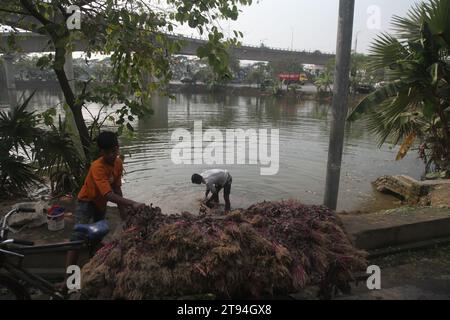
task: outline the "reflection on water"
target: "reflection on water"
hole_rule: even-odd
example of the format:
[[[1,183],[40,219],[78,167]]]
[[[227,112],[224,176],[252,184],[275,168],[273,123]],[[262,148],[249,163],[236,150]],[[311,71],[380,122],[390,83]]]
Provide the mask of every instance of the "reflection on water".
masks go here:
[[[121,152],[126,155],[124,194],[130,198],[160,206],[167,213],[198,210],[198,201],[203,195],[203,187],[195,186],[189,182],[192,174],[212,167],[195,165],[174,165],[171,160],[171,133],[178,128],[183,128],[193,131],[194,120],[202,120],[203,130],[214,128],[221,130],[224,134],[226,129],[256,129],[263,128],[280,130],[280,169],[276,176],[261,176],[259,166],[243,165],[220,166],[229,170],[233,177],[231,199],[233,207],[244,207],[259,201],[295,198],[309,204],[322,204],[323,197],[330,123],[329,105],[311,101],[301,102],[263,97],[245,97],[233,95],[194,95],[178,94],[175,101],[164,98],[154,98],[153,107],[155,112],[153,116],[135,122],[136,139],[121,138]],[[422,168],[421,163],[413,152],[404,161],[394,162],[395,151],[385,147],[378,149],[375,137],[368,133],[360,122],[347,126],[339,203],[341,210],[374,209],[391,206],[394,199],[387,196],[380,195],[373,191],[371,184],[378,176],[388,174],[407,174],[419,179]],[[61,98],[59,91],[39,90],[32,102],[32,107],[37,109],[57,104]]]

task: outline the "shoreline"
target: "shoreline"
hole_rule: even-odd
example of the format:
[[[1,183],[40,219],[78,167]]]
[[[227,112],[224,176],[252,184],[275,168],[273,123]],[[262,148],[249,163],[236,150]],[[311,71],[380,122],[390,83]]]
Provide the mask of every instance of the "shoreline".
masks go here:
[[[332,93],[320,96],[315,90],[310,89],[305,91],[301,89],[295,92],[289,91],[283,91],[283,94],[279,96],[273,95],[272,93],[264,91],[254,85],[248,84],[244,84],[232,85],[234,84],[217,85],[211,88],[206,84],[202,83],[195,84],[186,84],[175,82],[171,82],[167,88],[169,93],[198,94],[238,94],[242,96],[263,97],[286,98],[320,101],[322,102],[331,103],[332,99]],[[16,80],[16,90],[28,90],[30,86],[36,89],[49,88],[59,88],[59,83],[55,81],[29,80],[25,81],[21,80]],[[366,95],[356,94],[358,95],[350,96],[350,103],[354,100],[358,100]],[[313,84],[309,83],[301,87],[315,87]]]

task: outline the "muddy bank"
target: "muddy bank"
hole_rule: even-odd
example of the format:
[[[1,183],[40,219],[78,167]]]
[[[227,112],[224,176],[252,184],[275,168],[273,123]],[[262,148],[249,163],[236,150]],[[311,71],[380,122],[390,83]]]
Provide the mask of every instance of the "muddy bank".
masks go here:
[[[63,230],[59,231],[49,231],[47,224],[45,224],[39,227],[31,228],[24,228],[17,233],[10,233],[8,237],[32,241],[37,245],[53,243],[57,243],[69,241],[75,222],[76,201],[72,198],[66,197],[52,200],[48,202],[49,207],[56,204],[65,208],[65,226]],[[107,237],[106,241],[122,223],[117,207],[108,207],[106,216],[110,227],[111,232],[110,232]],[[14,204],[22,202],[27,202],[26,200],[16,201],[9,200],[7,201],[0,202],[0,217],[3,217],[11,208]]]
[[[171,83],[168,87],[168,91],[172,93],[197,94],[226,94],[230,95],[251,96],[274,96],[268,91],[262,91],[259,87],[247,86],[219,85],[212,87],[205,84],[199,84],[191,85],[185,84]],[[281,95],[281,97],[289,97],[303,99],[318,99],[316,92],[286,92]]]

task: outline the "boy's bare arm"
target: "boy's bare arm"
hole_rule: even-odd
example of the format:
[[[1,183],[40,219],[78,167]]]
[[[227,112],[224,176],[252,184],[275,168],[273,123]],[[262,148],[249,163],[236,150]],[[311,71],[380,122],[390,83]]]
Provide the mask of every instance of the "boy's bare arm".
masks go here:
[[[127,216],[126,206],[119,204],[118,203],[118,208],[120,216],[122,220],[125,220]],[[123,198],[123,194],[120,186],[117,186],[113,188],[113,192],[119,196]]]
[[[125,198],[119,195],[112,191],[106,195],[106,199],[111,202],[116,203],[118,206],[131,207],[135,210],[138,210],[144,207],[146,205],[143,203],[139,203],[135,201]]]

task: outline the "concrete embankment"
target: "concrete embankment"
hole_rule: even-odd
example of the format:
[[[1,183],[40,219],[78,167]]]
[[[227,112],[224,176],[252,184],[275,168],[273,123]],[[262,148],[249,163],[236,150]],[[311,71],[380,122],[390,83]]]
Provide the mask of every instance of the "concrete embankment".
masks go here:
[[[443,244],[450,243],[450,180],[418,181],[406,176],[386,176],[378,179],[374,184],[379,191],[394,194],[403,200],[407,206],[396,209],[389,210],[366,214],[342,214],[341,217],[347,231],[358,248],[371,251],[373,256],[380,254]]]

